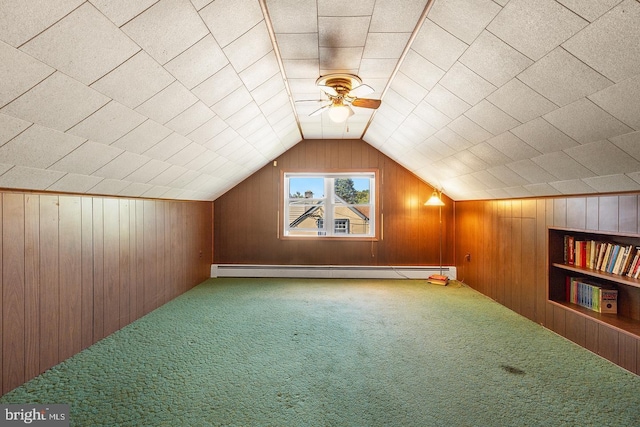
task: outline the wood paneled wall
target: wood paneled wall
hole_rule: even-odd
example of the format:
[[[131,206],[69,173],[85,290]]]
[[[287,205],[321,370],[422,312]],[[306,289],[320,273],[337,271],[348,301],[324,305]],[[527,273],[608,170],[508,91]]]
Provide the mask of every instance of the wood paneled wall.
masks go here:
[[[640,340],[635,336],[604,325],[547,302],[547,227],[562,227],[611,233],[629,233],[636,234],[640,232],[640,194],[625,194],[619,195],[490,201],[457,202],[455,222],[456,232],[455,249],[459,278],[472,287],[513,310],[635,373],[640,373]],[[640,301],[635,298],[629,310],[640,311]],[[469,261],[465,256],[468,252],[471,256]]]
[[[434,190],[401,166],[362,140],[307,140],[301,142],[275,160],[278,166],[270,164],[261,169],[215,201],[214,240],[214,263],[220,264],[313,265],[439,265],[439,231],[438,208],[423,206]],[[379,204],[382,217],[382,238],[375,241],[352,241],[323,239],[282,239],[278,234],[278,221],[282,214],[280,178],[281,171],[295,170],[324,171],[339,169],[365,169],[378,168],[380,192]],[[453,202],[445,197],[446,206],[442,209],[443,225],[443,263],[451,266],[453,262]]]
[[[2,240],[0,247],[0,370],[0,390],[5,393],[135,320],[194,286],[209,277],[212,258],[212,202],[178,202],[10,192],[0,192],[0,233]]]

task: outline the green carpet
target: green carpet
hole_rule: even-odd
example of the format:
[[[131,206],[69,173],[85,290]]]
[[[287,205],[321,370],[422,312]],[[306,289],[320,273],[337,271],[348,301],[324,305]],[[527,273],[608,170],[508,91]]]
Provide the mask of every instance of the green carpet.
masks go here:
[[[72,426],[545,426],[640,426],[640,378],[610,363],[514,313],[465,286],[435,286],[416,280],[211,279],[1,398],[0,403],[70,403]]]

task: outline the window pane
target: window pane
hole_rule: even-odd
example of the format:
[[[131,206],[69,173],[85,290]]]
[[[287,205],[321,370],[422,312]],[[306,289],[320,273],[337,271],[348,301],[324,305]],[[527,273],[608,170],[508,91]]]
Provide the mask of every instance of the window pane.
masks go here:
[[[324,178],[320,177],[293,177],[289,179],[289,198],[324,198]]]
[[[349,206],[344,204],[342,205],[335,205],[333,213],[336,224],[335,229],[337,233],[356,234],[369,234],[370,230],[370,217],[365,213],[370,210],[369,208],[363,209],[359,206]],[[340,226],[341,230],[339,231],[338,223],[344,224]]]
[[[318,224],[322,224],[325,212],[324,202],[322,201],[306,199],[292,199],[288,206],[289,218],[288,217],[289,229],[293,232],[295,229],[295,235],[317,235],[318,229]]]
[[[353,177],[341,177],[334,180],[334,188],[335,194],[340,200],[350,204],[355,204],[370,203],[370,182],[369,178]]]

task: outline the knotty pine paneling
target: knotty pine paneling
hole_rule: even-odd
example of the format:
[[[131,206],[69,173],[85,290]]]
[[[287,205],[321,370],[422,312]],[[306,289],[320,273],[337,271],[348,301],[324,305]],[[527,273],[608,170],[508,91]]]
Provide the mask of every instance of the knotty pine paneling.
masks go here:
[[[3,394],[133,321],[147,312],[172,299],[209,277],[212,258],[212,226],[213,204],[209,202],[181,202],[30,193],[0,192],[0,319],[0,389]]]
[[[362,140],[304,140],[276,159],[277,167],[271,163],[259,170],[215,201],[214,230],[214,264],[242,264],[365,265],[439,265],[439,231],[438,208],[423,206],[434,189],[410,172]],[[283,221],[281,203],[281,171],[324,171],[353,168],[378,169],[379,209],[377,220],[382,227],[377,240],[320,240],[285,238],[281,236],[278,222]],[[442,208],[443,229],[443,265],[454,264],[453,229],[453,202],[445,196],[446,206]]]
[[[596,322],[547,301],[548,252],[547,247],[548,227],[562,227],[598,231],[606,233],[638,234],[640,221],[639,194],[563,197],[518,200],[457,202],[455,220],[456,237],[455,241],[456,263],[459,272],[465,272],[465,283],[513,310],[600,355],[636,373],[640,373],[640,341],[637,337]],[[620,288],[620,314],[634,318],[640,318],[640,292],[630,288]],[[471,262],[466,262],[462,255],[468,252],[472,253]]]

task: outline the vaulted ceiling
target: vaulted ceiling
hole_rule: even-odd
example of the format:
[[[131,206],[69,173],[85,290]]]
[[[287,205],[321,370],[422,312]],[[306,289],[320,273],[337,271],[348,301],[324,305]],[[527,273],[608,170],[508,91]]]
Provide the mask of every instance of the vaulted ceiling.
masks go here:
[[[0,187],[91,194],[194,200],[213,200],[302,140],[361,138],[456,200],[485,199],[640,190],[640,2],[636,0],[216,0],[3,0],[0,4]],[[366,97],[383,100],[379,110],[353,107],[355,114],[342,124],[333,123],[325,113],[309,116],[324,103],[306,100],[327,99],[315,83],[317,78],[332,73],[354,73],[376,91]]]

